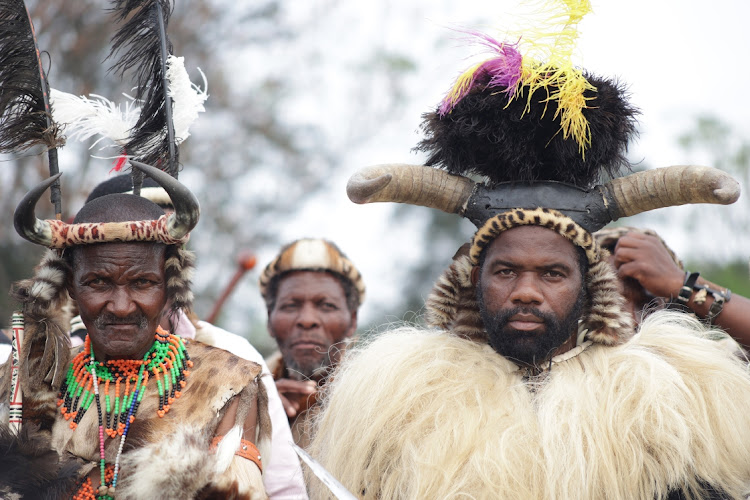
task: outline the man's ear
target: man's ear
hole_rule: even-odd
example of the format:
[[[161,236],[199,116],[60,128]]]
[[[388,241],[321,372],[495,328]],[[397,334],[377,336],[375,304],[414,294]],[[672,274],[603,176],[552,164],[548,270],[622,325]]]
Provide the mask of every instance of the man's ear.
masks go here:
[[[71,274],[67,272],[67,276],[65,282],[65,287],[71,299],[75,301],[76,297],[73,285],[73,278]]]
[[[349,328],[346,333],[345,337],[350,337],[355,333],[357,328],[358,310],[356,310],[351,313],[351,323]]]
[[[270,337],[276,339],[276,337],[272,328],[271,323],[271,313],[269,310],[267,320],[267,331]]]
[[[479,273],[480,269],[479,266],[473,266],[471,272],[470,277],[472,285],[476,286],[479,280]]]

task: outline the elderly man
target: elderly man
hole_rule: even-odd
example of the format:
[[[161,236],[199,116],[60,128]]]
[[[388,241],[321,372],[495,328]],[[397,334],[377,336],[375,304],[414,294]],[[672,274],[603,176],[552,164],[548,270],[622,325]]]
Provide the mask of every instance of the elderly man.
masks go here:
[[[203,343],[224,349],[239,357],[258,363],[262,368],[261,379],[268,395],[268,409],[272,424],[272,432],[269,456],[264,465],[263,481],[270,500],[299,500],[307,497],[301,467],[296,454],[291,446],[292,436],[286,413],[272,376],[261,354],[244,338],[217,327],[207,322],[189,317],[184,310],[178,311],[178,316],[170,320],[169,306],[162,317],[161,326],[184,338],[198,340]],[[116,193],[132,194],[132,180],[130,175],[124,174],[112,177],[96,186],[87,199],[87,203],[103,196]],[[152,179],[147,177],[143,182],[141,196],[150,200],[160,206],[168,214],[174,211],[171,200],[165,190]],[[81,323],[73,321],[76,326]]]
[[[348,192],[353,201],[400,201],[462,214],[478,226],[467,255],[459,255],[437,283],[427,303],[427,320],[435,329],[407,328],[386,333],[349,351],[330,382],[309,452],[359,498],[447,498],[590,499],[741,498],[750,488],[750,377],[745,366],[713,341],[695,318],[676,312],[653,313],[636,333],[606,254],[590,235],[612,219],[654,208],[693,201],[733,201],[738,196],[737,182],[709,168],[678,168],[637,174],[594,186],[602,167],[616,168],[634,128],[633,112],[616,84],[565,64],[565,39],[554,39],[552,65],[521,56],[514,44],[480,38],[499,54],[462,75],[454,89],[435,111],[425,115],[423,149],[430,153],[428,165],[438,165],[457,176],[428,166],[381,165],[359,172],[350,181]],[[569,37],[582,13],[551,12],[564,22],[560,36]],[[330,497],[318,482],[312,482],[311,497]],[[488,184],[475,184],[469,174],[487,176]]]
[[[72,225],[35,219],[34,205],[55,176],[25,196],[16,212],[16,228],[25,239],[64,251],[61,258],[51,251],[38,268],[34,279],[21,283],[15,294],[23,303],[23,338],[17,363],[7,363],[2,386],[3,395],[12,397],[10,423],[24,426],[16,451],[23,460],[33,460],[23,436],[48,444],[61,460],[33,463],[41,482],[31,486],[20,474],[15,476],[28,493],[41,497],[53,488],[79,498],[153,498],[192,498],[197,496],[267,498],[261,478],[262,458],[255,445],[267,446],[271,431],[263,386],[259,381],[261,366],[199,342],[181,339],[158,326],[164,307],[169,301],[173,314],[191,304],[192,296],[189,286],[193,258],[182,246],[198,218],[197,202],[191,193],[167,174],[139,163],[140,168],[163,185],[176,209],[168,218],[156,204],[135,195],[117,194],[102,197],[83,206]],[[83,349],[67,354],[68,295],[75,300],[88,333]],[[65,479],[73,481],[73,491],[65,489]]]
[[[296,443],[304,448],[309,442],[308,420],[311,414],[308,409],[315,404],[318,390],[324,384],[329,373],[336,365],[346,344],[356,330],[358,309],[364,299],[365,289],[360,273],[336,245],[323,239],[300,239],[286,245],[264,270],[260,278],[260,289],[267,306],[269,334],[278,342],[279,350],[268,361],[290,422]]]

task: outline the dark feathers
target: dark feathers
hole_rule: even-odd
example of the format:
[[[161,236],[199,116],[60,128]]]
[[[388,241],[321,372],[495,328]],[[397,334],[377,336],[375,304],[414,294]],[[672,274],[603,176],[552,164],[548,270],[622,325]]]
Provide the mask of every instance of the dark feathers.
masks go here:
[[[520,94],[508,104],[508,94],[496,88],[473,91],[461,100],[450,113],[441,118],[437,111],[425,114],[422,129],[427,136],[415,148],[429,154],[427,165],[442,167],[450,173],[464,175],[474,174],[486,176],[491,184],[508,181],[554,180],[588,188],[598,181],[603,172],[612,177],[619,176],[619,171],[628,165],[625,155],[629,138],[634,135],[636,110],[627,102],[624,90],[617,82],[586,75],[587,80],[597,88],[597,92],[587,91],[586,97],[592,97],[583,113],[589,122],[591,133],[591,145],[585,151],[585,159],[581,156],[578,143],[572,138],[563,139],[559,118],[554,118],[557,108],[557,101],[544,102],[548,97],[543,88],[533,95],[528,113],[523,114],[527,101],[527,87],[520,87]]]
[[[50,176],[58,174],[57,147],[64,145],[64,138],[59,129],[52,119],[52,112],[49,102],[49,85],[42,64],[33,27],[23,0],[3,0],[0,4],[0,152],[6,153],[25,149],[37,145],[44,145],[48,151]],[[59,216],[62,210],[59,179],[51,187],[51,201],[55,208],[55,213]]]
[[[50,149],[62,144],[62,140],[59,136],[59,131],[51,119],[47,98],[49,90],[45,75],[41,72],[36,43],[25,5],[22,0],[4,0],[0,5],[0,152],[12,152],[40,144]]]
[[[172,45],[165,33],[172,10],[172,0],[115,0],[113,10],[118,22],[126,21],[113,37],[110,58],[120,54],[118,62],[113,65],[112,70],[121,75],[130,70],[134,70],[137,88],[136,97],[144,101],[139,119],[131,133],[129,142],[125,145],[125,153],[133,158],[161,169],[177,178],[178,162],[178,152],[174,140],[173,126],[171,116],[171,100],[166,95],[165,63],[167,55],[172,52]]]
[[[72,497],[78,480],[78,471],[81,464],[72,458],[60,460],[57,453],[51,446],[49,433],[39,432],[37,427],[26,422],[17,436],[6,425],[0,425],[0,498],[13,498],[14,493],[26,499],[68,499]]]

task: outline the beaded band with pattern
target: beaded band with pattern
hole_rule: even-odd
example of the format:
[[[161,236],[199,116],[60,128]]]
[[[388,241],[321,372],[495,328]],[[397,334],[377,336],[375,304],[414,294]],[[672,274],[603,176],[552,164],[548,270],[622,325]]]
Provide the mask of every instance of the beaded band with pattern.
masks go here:
[[[123,222],[91,223],[69,224],[56,220],[47,220],[51,231],[49,248],[60,249],[78,245],[111,242],[157,241],[169,245],[186,243],[189,238],[189,233],[179,239],[171,237],[168,230],[169,216],[165,215],[156,220],[133,221]]]

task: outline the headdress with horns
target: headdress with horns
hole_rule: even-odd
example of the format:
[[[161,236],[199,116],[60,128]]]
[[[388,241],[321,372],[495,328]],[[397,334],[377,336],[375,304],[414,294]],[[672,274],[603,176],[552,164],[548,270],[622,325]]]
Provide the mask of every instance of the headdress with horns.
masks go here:
[[[181,65],[181,60],[171,55],[171,45],[166,34],[166,28],[172,8],[170,0],[151,0],[143,2],[126,2],[115,0],[113,10],[118,20],[127,20],[114,36],[111,56],[124,47],[126,52],[114,66],[120,73],[131,69],[137,72],[136,100],[141,104],[140,118],[124,137],[117,139],[111,136],[127,155],[133,168],[133,185],[135,193],[139,193],[143,174],[147,175],[163,188],[175,211],[156,220],[139,220],[123,222],[92,222],[66,225],[58,214],[57,220],[41,220],[36,218],[35,205],[47,188],[57,182],[61,174],[54,174],[27,193],[17,207],[13,223],[18,233],[27,240],[59,251],[72,246],[97,243],[147,241],[176,245],[177,251],[165,265],[170,278],[166,293],[173,298],[173,307],[190,307],[192,296],[189,287],[193,266],[193,256],[183,246],[198,221],[200,212],[198,201],[192,193],[176,179],[178,171],[178,141],[175,137],[172,111],[175,88],[170,80],[176,73],[168,70]],[[70,113],[71,104],[57,98],[57,102],[67,105],[67,112],[62,114],[65,124],[85,138],[78,129],[91,130],[96,117],[90,113]],[[49,103],[49,87],[44,72],[40,70],[42,84],[38,88],[47,106],[47,119],[58,118]],[[23,1],[13,1],[17,13],[0,11],[7,18],[26,19]],[[6,106],[0,108],[12,117],[25,110]],[[2,134],[23,135],[23,131],[17,127],[3,130]],[[14,43],[13,39],[3,37],[0,43],[4,46]],[[201,111],[205,94],[200,95],[197,104]],[[188,136],[186,126],[181,129],[181,140]],[[142,159],[155,164],[157,168],[137,160]],[[39,51],[27,50],[29,58]],[[19,95],[18,102],[25,102],[25,95]],[[105,132],[92,128],[97,133],[107,136]],[[34,132],[32,127],[27,127],[28,133]],[[185,85],[180,72],[181,86]]]
[[[142,175],[146,174],[159,184],[168,194],[175,209],[174,213],[154,221],[140,221],[78,224],[70,225],[58,220],[43,221],[36,218],[34,208],[42,193],[62,175],[55,174],[30,191],[18,205],[14,219],[15,229],[25,239],[51,248],[60,249],[76,245],[117,241],[156,241],[168,244],[183,244],[199,219],[199,205],[194,195],[176,180],[178,153],[172,118],[172,103],[167,70],[171,47],[166,31],[171,5],[170,0],[153,0],[145,2],[124,2],[116,0],[114,11],[118,20],[129,19],[114,35],[111,56],[123,48],[128,48],[113,68],[123,73],[132,69],[137,72],[137,99],[144,99],[140,116],[134,127],[121,142],[123,153],[128,153],[133,170],[135,193],[139,192]],[[147,159],[161,168],[156,168],[135,160],[142,158]],[[76,117],[89,123],[93,118],[82,113]],[[45,97],[50,91],[45,77],[43,87]],[[75,129],[79,124],[73,123],[71,128]]]
[[[602,172],[614,177],[623,165],[628,141],[635,131],[635,109],[628,104],[622,88],[615,82],[584,73],[570,63],[571,45],[577,35],[575,25],[590,8],[588,1],[566,2],[565,26],[553,36],[556,48],[545,63],[519,54],[516,44],[500,43],[485,35],[477,35],[483,44],[494,50],[495,56],[464,73],[437,109],[425,115],[423,125],[426,137],[417,147],[429,154],[427,166],[392,164],[368,167],[352,175],[347,186],[348,196],[356,203],[388,201],[431,207],[468,218],[479,228],[472,239],[469,255],[459,256],[440,278],[427,302],[427,323],[473,338],[486,338],[469,274],[486,246],[503,231],[521,225],[539,225],[554,230],[585,251],[589,264],[586,280],[589,301],[581,322],[589,340],[612,345],[623,341],[633,333],[632,318],[623,308],[616,277],[606,261],[605,255],[591,234],[613,220],[658,208],[691,203],[733,203],[739,196],[739,184],[726,173],[709,167],[677,166],[641,172],[596,184]],[[467,176],[480,174],[488,180],[484,183],[476,183]]]

